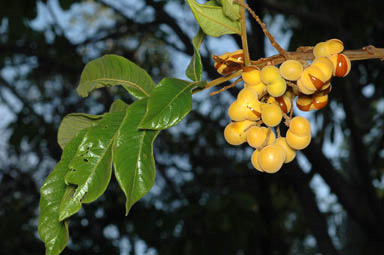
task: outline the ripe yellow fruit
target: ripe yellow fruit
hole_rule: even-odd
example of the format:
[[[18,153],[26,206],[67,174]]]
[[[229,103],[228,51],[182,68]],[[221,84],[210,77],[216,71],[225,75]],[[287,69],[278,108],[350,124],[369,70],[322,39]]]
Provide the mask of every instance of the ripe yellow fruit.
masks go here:
[[[279,125],[282,119],[282,112],[280,108],[277,104],[262,104],[261,109],[261,117],[265,125],[272,127]]]
[[[259,153],[258,158],[258,162],[261,169],[265,172],[270,173],[274,173],[280,170],[286,158],[284,157],[286,156],[284,151],[282,147],[278,145],[274,144],[264,147]]]
[[[259,153],[261,153],[257,150],[255,150],[252,154],[251,158],[251,162],[255,169],[261,172],[264,172],[260,166],[259,161]]]
[[[283,95],[285,92],[287,87],[286,82],[283,78],[280,77],[280,79],[278,79],[272,83],[268,84],[267,86],[267,90],[268,94],[274,97],[278,97]]]
[[[315,93],[317,94],[313,95],[312,100],[313,107],[317,110],[319,110],[326,106],[328,103],[328,94],[320,93]]]
[[[313,55],[314,53],[315,58],[319,57],[331,55],[329,53],[329,48],[327,47],[327,43],[325,42],[320,42],[316,44],[313,50]]]
[[[244,67],[243,70],[242,74],[242,78],[244,81],[246,83],[250,85],[256,85],[260,83],[261,83],[260,72],[257,68],[253,67]]]
[[[267,90],[270,95],[274,97],[282,96],[285,92],[287,86],[285,81],[280,75],[279,69],[275,66],[265,66],[261,71],[261,79],[263,83],[267,85]]]
[[[333,75],[339,77],[344,77],[350,72],[351,68],[351,63],[349,59],[346,55],[342,54],[334,54],[334,55],[327,57],[329,58],[333,65]]]
[[[299,91],[300,92],[306,95],[310,95],[316,92],[316,89],[315,88],[309,89],[305,86],[304,85],[303,81],[301,80],[303,79],[299,79],[297,82],[297,84]]]
[[[287,113],[291,111],[292,103],[290,96],[292,95],[286,93],[286,94],[280,97],[276,97],[275,101],[279,106],[283,113]]]
[[[330,55],[339,53],[343,51],[344,50],[344,46],[342,41],[338,39],[329,39],[331,40],[327,40],[326,43],[329,50]]]
[[[324,83],[327,83],[331,78],[333,74],[333,65],[331,61],[326,57],[318,57],[320,58],[316,58],[311,65],[312,66],[314,66],[320,69],[324,76],[324,79],[327,81]]]
[[[313,53],[316,58],[319,57],[324,57],[339,53],[343,51],[344,47],[343,43],[341,40],[337,39],[330,39],[330,40],[316,44],[313,50]]]
[[[231,119],[235,121],[250,120],[259,120],[261,116],[261,111],[260,107],[261,103],[258,100],[258,95],[253,89],[249,88],[244,88],[239,92],[237,99],[232,103],[228,109],[228,114]]]
[[[233,122],[229,123],[226,127],[224,131],[224,137],[227,142],[232,145],[239,145],[247,141],[247,135],[249,128],[249,127],[255,124],[255,122],[247,120],[243,120],[245,121]]]
[[[280,65],[279,71],[282,77],[287,80],[293,81],[297,81],[300,77],[303,71],[303,66],[299,61],[295,60],[287,60]]]
[[[288,129],[287,133],[286,134],[286,140],[288,145],[292,148],[296,150],[301,150],[305,148],[310,144],[311,140],[311,133],[310,135],[300,136],[293,133],[291,129]]]
[[[302,111],[308,111],[313,110],[313,107],[312,96],[311,96],[300,94],[297,99],[296,102],[296,106]]]
[[[275,144],[276,144],[282,147],[286,154],[286,158],[284,162],[284,163],[288,163],[292,161],[296,156],[296,150],[292,149],[288,144],[285,137],[279,137],[278,139],[277,137]]]
[[[259,100],[262,94],[263,94],[266,89],[266,85],[261,82],[260,83],[252,85],[248,84],[249,83],[244,83],[244,87],[246,88],[250,88],[254,90],[258,95]]]
[[[290,121],[289,130],[296,135],[301,136],[310,136],[311,134],[311,127],[309,121],[305,118],[301,116],[296,116]]]
[[[330,82],[329,82],[325,84],[324,84],[322,88],[321,87],[320,92],[327,94],[331,91],[332,87]]]
[[[302,82],[302,85],[309,90],[314,91],[320,90],[324,84],[328,82],[330,78],[319,68],[317,66],[311,65],[304,70],[299,80],[303,81]]]
[[[280,72],[279,74],[279,69],[275,66],[269,65],[271,66],[266,66],[262,68],[261,73],[261,79],[263,83],[268,85],[269,84],[273,83],[277,80],[281,79]]]
[[[275,140],[275,134],[269,129],[265,127],[260,127],[254,126],[249,129],[247,135],[247,141],[250,146],[254,148],[261,148],[264,144],[267,139],[267,141],[266,145],[272,144]]]

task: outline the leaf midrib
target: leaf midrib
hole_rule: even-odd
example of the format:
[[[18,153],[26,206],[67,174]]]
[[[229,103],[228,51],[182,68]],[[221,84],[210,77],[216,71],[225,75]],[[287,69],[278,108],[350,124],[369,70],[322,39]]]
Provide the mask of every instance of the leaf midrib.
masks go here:
[[[80,186],[83,187],[86,185],[87,185],[87,192],[81,197],[80,197],[79,201],[83,198],[88,191],[89,187],[89,181],[96,171],[97,167],[102,159],[103,159],[106,153],[109,149],[111,145],[112,144],[114,139],[113,139],[117,131],[115,133],[110,140],[107,147],[106,148],[101,155],[97,161],[97,164],[94,165],[96,166],[92,168],[89,175],[88,176],[85,182],[81,185],[77,185],[79,186],[76,188],[76,193],[78,194],[73,197],[77,199],[79,197],[79,193],[77,191],[78,190]]]
[[[117,83],[121,83],[122,85],[126,85],[130,87],[133,87],[137,89],[142,92],[142,93],[148,97],[150,96],[150,94],[136,83],[131,82],[126,80],[117,79],[105,78],[97,78],[99,79],[94,79],[89,81],[83,82],[86,84],[96,82],[108,81]]]
[[[138,163],[141,152],[144,139],[144,137],[147,131],[142,130],[143,133],[140,140],[138,153],[137,154],[137,158],[135,166],[133,179],[129,195],[129,208],[133,205],[132,200],[134,187],[135,187],[137,173],[138,167]]]
[[[157,116],[161,114],[166,110],[168,106],[172,104],[180,95],[181,94],[186,90],[193,86],[194,86],[195,82],[193,82],[191,83],[178,92],[172,99],[172,100],[169,101],[168,104],[167,104],[163,107],[162,108],[158,113],[148,120],[152,120]],[[148,103],[148,108],[149,106],[149,101]],[[139,126],[141,126],[140,124]]]
[[[235,33],[240,34],[240,31],[238,30],[233,29],[232,27],[226,24],[221,22],[217,19],[212,18],[208,15],[205,15],[205,13],[199,10],[196,6],[197,5],[202,8],[206,8],[215,9],[211,6],[206,6],[196,3],[195,2],[195,7],[193,7],[195,10],[197,12],[202,16],[219,24],[223,26],[232,31],[237,32]],[[216,9],[220,9],[221,8],[216,8]],[[195,0],[191,0],[193,1]]]

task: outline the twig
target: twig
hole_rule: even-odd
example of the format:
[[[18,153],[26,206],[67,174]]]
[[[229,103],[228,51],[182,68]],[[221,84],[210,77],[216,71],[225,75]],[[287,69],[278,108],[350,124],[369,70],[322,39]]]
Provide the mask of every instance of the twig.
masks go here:
[[[241,34],[241,38],[243,51],[244,57],[244,65],[247,66],[250,64],[250,59],[248,46],[247,37],[246,21],[245,12],[245,7],[244,0],[240,0],[240,4],[242,7],[240,10],[240,16]]]
[[[198,88],[194,90],[193,90],[192,94],[195,94],[202,91],[212,87],[220,84],[237,77],[241,75],[242,71],[243,70],[240,70],[236,72],[229,75],[220,77],[207,83],[205,87],[203,88]]]
[[[265,140],[264,139],[262,146],[261,144],[261,148],[263,148],[267,146],[269,141],[269,138],[272,132],[271,128],[268,128],[268,129]]]
[[[361,48],[363,49],[350,50],[346,50],[342,52],[345,55],[352,61],[364,60],[373,59],[379,59],[384,61],[384,48],[377,48],[371,45]],[[282,63],[287,60],[287,58],[279,54],[269,57],[260,59],[255,61],[251,61],[251,64],[256,67],[261,69],[263,67],[267,65],[277,65]],[[204,90],[220,84],[224,82],[237,77],[241,75],[242,69],[232,74],[225,76],[219,78],[207,83],[207,84],[204,88],[194,89],[193,94],[200,92]],[[309,61],[314,59],[313,51],[297,52],[288,52],[288,59],[292,58],[303,61]]]
[[[278,125],[276,129],[277,137],[278,138],[282,137],[281,136],[280,128]]]
[[[281,55],[287,58],[288,58],[288,52],[283,49],[276,41],[272,35],[267,28],[265,24],[265,23],[262,22],[258,15],[247,5],[242,2],[244,1],[238,2],[240,1],[237,1],[240,5],[247,9],[248,11],[251,15],[257,22],[261,27],[264,33],[269,40],[272,45],[279,53]]]
[[[242,78],[241,77],[239,78],[232,83],[232,84],[225,86],[222,88],[216,91],[210,93],[210,97],[211,96],[218,94],[227,90],[231,88],[236,86],[241,80],[242,82]]]

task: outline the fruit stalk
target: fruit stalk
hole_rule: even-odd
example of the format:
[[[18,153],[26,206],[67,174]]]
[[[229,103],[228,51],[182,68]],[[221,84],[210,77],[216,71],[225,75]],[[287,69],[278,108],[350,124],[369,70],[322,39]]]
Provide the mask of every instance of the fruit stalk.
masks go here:
[[[244,55],[244,65],[247,66],[250,64],[250,59],[248,47],[247,37],[246,20],[245,15],[244,0],[240,0],[239,2],[242,7],[240,9],[240,19],[241,31],[241,35],[242,47]]]

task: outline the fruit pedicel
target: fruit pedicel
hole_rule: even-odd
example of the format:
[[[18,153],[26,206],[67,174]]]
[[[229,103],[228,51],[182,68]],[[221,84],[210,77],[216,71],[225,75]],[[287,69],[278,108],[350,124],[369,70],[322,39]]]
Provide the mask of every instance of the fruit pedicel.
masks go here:
[[[327,41],[318,43],[313,49],[313,54],[315,58],[312,63],[290,59],[283,62],[279,67],[272,65],[266,65],[261,70],[255,66],[243,66],[243,59],[242,50],[238,50],[232,53],[226,53],[220,56],[214,56],[215,66],[220,74],[228,74],[242,69],[242,79],[244,83],[244,87],[239,93],[236,100],[230,106],[227,112],[232,121],[226,126],[224,133],[225,140],[232,145],[239,145],[246,143],[255,149],[251,157],[251,162],[255,169],[268,173],[275,173],[280,170],[284,163],[288,163],[295,159],[297,150],[302,150],[310,144],[312,136],[310,123],[306,118],[299,116],[293,117],[293,100],[296,99],[296,105],[299,110],[306,111],[318,110],[328,105],[328,95],[332,89],[331,80],[333,76],[344,77],[350,72],[351,63],[347,56],[342,53],[344,46],[341,40],[331,39]],[[279,126],[283,122],[288,128],[285,137],[281,135]]]

